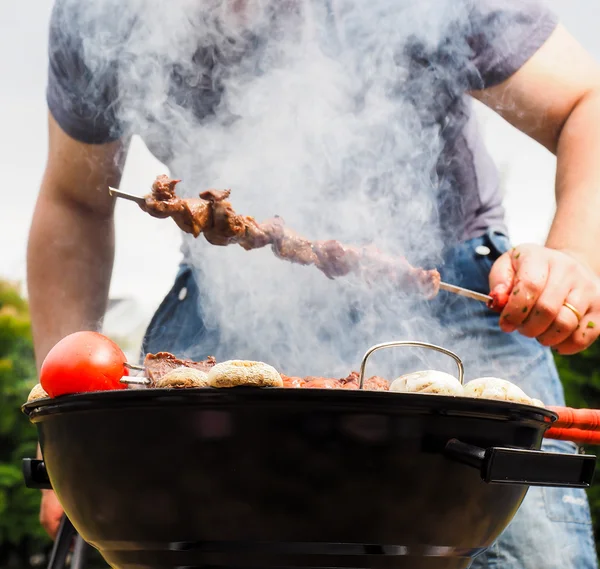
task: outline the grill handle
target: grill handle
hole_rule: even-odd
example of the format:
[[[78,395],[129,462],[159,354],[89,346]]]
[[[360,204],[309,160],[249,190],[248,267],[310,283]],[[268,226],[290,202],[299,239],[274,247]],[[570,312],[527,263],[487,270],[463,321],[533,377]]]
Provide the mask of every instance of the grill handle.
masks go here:
[[[43,460],[26,458],[22,460],[22,470],[26,487],[37,489],[52,489],[52,488],[46,469],[45,464]]]
[[[429,349],[446,355],[454,360],[458,369],[458,380],[462,385],[464,382],[464,366],[462,360],[454,353],[442,347],[429,343],[418,341],[391,341],[373,346],[364,354],[360,368],[359,389],[363,389],[364,379],[367,361],[370,356],[376,351],[394,347],[417,347]]]
[[[487,483],[583,488],[589,488],[593,479],[596,463],[596,456],[588,455],[558,453],[521,449],[498,447],[482,448],[461,442],[457,439],[450,439],[446,445],[445,454],[447,458],[475,468],[480,471],[481,479]]]

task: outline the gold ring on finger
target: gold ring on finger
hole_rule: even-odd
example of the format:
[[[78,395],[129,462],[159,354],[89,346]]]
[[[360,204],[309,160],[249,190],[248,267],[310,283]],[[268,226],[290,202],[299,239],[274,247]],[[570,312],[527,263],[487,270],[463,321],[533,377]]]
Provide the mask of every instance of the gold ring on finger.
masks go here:
[[[581,322],[582,317],[581,313],[574,306],[567,302],[564,302],[563,305],[564,306],[573,312],[576,317],[579,323],[580,320]]]

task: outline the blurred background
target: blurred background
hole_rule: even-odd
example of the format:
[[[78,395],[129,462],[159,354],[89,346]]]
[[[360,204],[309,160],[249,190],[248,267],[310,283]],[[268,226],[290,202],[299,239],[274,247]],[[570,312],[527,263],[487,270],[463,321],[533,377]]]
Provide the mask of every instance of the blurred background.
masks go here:
[[[48,22],[53,0],[38,0],[34,2],[0,2],[0,54],[0,75],[2,82],[0,89],[0,170],[2,174],[0,217],[0,407],[0,568],[44,567],[51,544],[38,523],[39,492],[24,488],[21,472],[21,457],[35,457],[36,432],[19,409],[36,379],[28,317],[25,252],[30,222],[45,162],[47,140],[45,96]],[[119,200],[116,210],[116,257],[111,288],[111,301],[105,324],[105,333],[120,343],[130,360],[134,362],[147,323],[173,282],[179,260],[179,231],[173,223],[165,223],[140,213],[136,205]],[[478,107],[488,146],[501,172],[510,232],[514,243],[533,242],[543,243],[554,209],[553,187],[556,160],[549,153],[482,107]],[[600,347],[596,345],[583,354],[558,360],[567,393],[567,404],[577,407],[600,407]],[[548,4],[560,15],[565,25],[594,56],[600,60],[600,39],[596,24],[600,15],[600,5],[588,0],[547,0]],[[140,139],[134,138],[129,152],[121,189],[137,194],[146,193],[155,175],[169,171],[152,157]],[[600,537],[600,482],[588,492],[592,503],[596,535]],[[90,566],[103,566],[92,558]],[[156,270],[156,258],[160,258],[160,270]],[[599,448],[589,448],[589,452],[599,453]]]

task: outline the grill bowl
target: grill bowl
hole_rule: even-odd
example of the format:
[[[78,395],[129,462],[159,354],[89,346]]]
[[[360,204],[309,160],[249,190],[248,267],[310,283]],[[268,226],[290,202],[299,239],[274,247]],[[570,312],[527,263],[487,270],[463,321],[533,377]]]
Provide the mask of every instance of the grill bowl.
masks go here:
[[[134,390],[80,394],[28,403],[22,408],[37,428],[49,479],[75,529],[117,569],[204,567],[274,568],[329,567],[423,569],[460,569],[468,566],[473,557],[491,545],[513,517],[527,492],[527,485],[486,483],[481,470],[448,454],[448,442],[456,439],[479,448],[504,447],[539,450],[546,429],[557,416],[545,409],[497,401],[429,395],[344,390],[235,388],[228,389]]]

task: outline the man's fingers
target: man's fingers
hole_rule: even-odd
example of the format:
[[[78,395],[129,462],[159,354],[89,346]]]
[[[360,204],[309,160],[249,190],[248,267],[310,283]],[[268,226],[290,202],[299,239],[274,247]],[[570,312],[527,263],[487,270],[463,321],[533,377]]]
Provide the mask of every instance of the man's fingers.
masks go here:
[[[565,341],[581,326],[580,322],[583,316],[587,313],[590,306],[590,301],[584,289],[577,287],[571,290],[565,296],[566,300],[562,300],[554,318],[550,325],[540,334],[536,336],[541,345],[553,347]],[[565,276],[563,280],[567,281],[569,277]],[[538,310],[537,304],[534,310]]]
[[[503,299],[502,304],[490,302],[490,308],[498,308],[502,311],[499,324],[503,331],[509,333],[517,330],[525,336],[535,338],[543,345],[553,347],[561,354],[572,354],[587,349],[600,335],[600,280],[587,266],[568,253],[552,250],[531,244],[524,244],[502,255],[494,264],[490,273],[490,294],[494,300]]]
[[[578,323],[578,319],[573,313],[563,306],[566,298],[572,293],[572,301],[581,306],[581,301],[576,291],[572,291],[573,284],[572,275],[568,274],[559,266],[550,266],[549,275],[545,285],[535,303],[529,310],[519,328],[519,332],[528,337],[556,337],[561,334],[565,340],[574,330]],[[582,315],[587,310],[588,306],[584,305]]]
[[[600,310],[593,310],[584,316],[575,330],[566,340],[554,346],[554,348],[560,355],[570,355],[578,353],[588,348],[593,343],[594,343],[600,334]]]
[[[577,316],[563,304],[554,319],[544,332],[536,336],[538,341],[545,346],[554,346],[563,342],[573,334],[579,325],[579,321]]]
[[[511,256],[511,252],[506,252],[499,257],[494,263],[490,271],[489,280],[490,291],[502,294],[509,292],[513,285],[515,273]]]
[[[529,316],[532,310],[542,293],[548,280],[549,272],[549,266],[548,261],[527,253],[522,254],[517,248],[510,252],[512,265],[515,270],[514,280],[511,293],[507,304],[501,316],[500,323],[501,329],[506,332],[511,332],[520,327]]]

